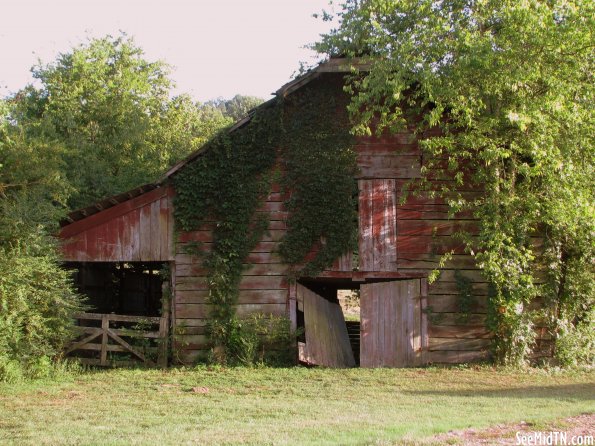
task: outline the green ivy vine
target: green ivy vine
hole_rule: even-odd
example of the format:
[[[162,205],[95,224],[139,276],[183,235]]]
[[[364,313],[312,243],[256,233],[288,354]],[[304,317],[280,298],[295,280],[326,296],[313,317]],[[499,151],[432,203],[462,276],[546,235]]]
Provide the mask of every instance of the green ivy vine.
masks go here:
[[[472,312],[473,307],[476,303],[476,299],[473,293],[472,280],[462,274],[460,270],[456,269],[454,275],[454,276],[458,293],[457,305],[458,309],[456,317],[457,322],[461,324],[466,324],[469,322]]]
[[[288,98],[288,112],[285,117],[284,150],[283,154],[286,168],[282,189],[290,196],[285,205],[289,212],[288,231],[281,243],[279,251],[283,259],[293,267],[292,276],[316,276],[342,255],[357,248],[358,215],[357,210],[357,183],[354,178],[357,171],[356,154],[345,102],[342,95],[333,94],[334,88],[307,88]],[[314,246],[316,253],[314,257],[305,261]]]
[[[338,84],[319,88],[306,87],[285,99],[277,98],[258,108],[249,123],[234,132],[224,132],[209,142],[202,155],[184,167],[173,179],[176,195],[174,206],[177,226],[183,231],[194,231],[207,223],[213,227],[213,241],[211,251],[204,254],[204,265],[207,269],[209,290],[208,301],[212,308],[209,319],[208,334],[212,343],[215,361],[229,363],[242,362],[246,356],[242,346],[250,344],[237,328],[242,326],[236,315],[242,269],[248,255],[266,231],[269,217],[265,212],[255,212],[268,193],[272,182],[279,182],[286,197],[285,207],[289,212],[286,235],[280,243],[279,254],[290,267],[290,278],[313,276],[330,266],[336,258],[353,249],[357,233],[356,182],[354,178],[357,166],[346,108],[336,94],[342,88]]]
[[[277,104],[268,104],[259,109],[251,121],[239,131],[221,133],[208,144],[203,155],[187,165],[173,180],[176,193],[174,204],[176,223],[182,231],[196,230],[206,223],[212,227],[213,241],[211,249],[204,257],[204,264],[208,271],[209,293],[207,303],[211,304],[208,332],[213,345],[226,352],[233,349],[230,343],[230,333],[235,325],[235,310],[239,295],[238,290],[244,259],[262,236],[266,228],[267,216],[255,217],[256,207],[268,191],[278,145],[280,109]]]

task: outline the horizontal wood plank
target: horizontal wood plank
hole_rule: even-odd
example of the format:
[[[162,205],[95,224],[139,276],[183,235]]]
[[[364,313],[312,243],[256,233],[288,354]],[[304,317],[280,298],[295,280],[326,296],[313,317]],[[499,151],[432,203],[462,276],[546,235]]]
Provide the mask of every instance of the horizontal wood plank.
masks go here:
[[[428,305],[432,312],[440,313],[449,312],[455,312],[459,311],[459,303],[460,299],[458,295],[428,295],[427,299]],[[473,313],[487,313],[487,296],[474,296],[473,301],[471,304],[470,308]]]
[[[239,304],[285,304],[287,300],[287,290],[241,290],[239,294],[238,301]],[[181,303],[194,303],[198,304],[207,302],[208,294],[208,290],[198,290],[194,291],[178,291],[176,294],[176,302]]]
[[[454,364],[477,362],[483,361],[489,359],[490,355],[489,351],[484,350],[478,351],[474,351],[432,351],[428,353],[428,358],[431,363]]]
[[[439,338],[474,339],[488,339],[494,336],[487,328],[480,326],[440,326],[434,325],[430,322],[428,329],[428,332],[430,339],[434,337]]]
[[[487,349],[491,343],[491,339],[464,339],[442,338],[429,338],[429,351],[470,351],[475,350],[475,351]]]
[[[240,318],[255,313],[259,313],[268,315],[285,316],[287,308],[286,304],[243,304],[237,306],[237,314]],[[176,317],[184,319],[204,319],[209,317],[210,310],[210,306],[206,304],[175,304],[176,313]]]

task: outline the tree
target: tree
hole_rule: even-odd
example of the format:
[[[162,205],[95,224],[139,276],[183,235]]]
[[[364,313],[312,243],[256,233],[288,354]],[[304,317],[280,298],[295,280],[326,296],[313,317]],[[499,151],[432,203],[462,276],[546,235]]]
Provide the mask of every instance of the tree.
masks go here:
[[[0,381],[19,379],[21,375],[36,376],[48,373],[51,369],[49,359],[59,354],[71,335],[73,314],[82,308],[81,298],[74,293],[68,272],[60,267],[54,240],[49,234],[56,229],[58,220],[64,213],[69,187],[63,174],[62,147],[27,135],[24,129],[14,124],[9,115],[9,105],[4,101],[0,101],[0,351]]]
[[[166,168],[198,147],[217,130],[228,123],[221,113],[204,114],[187,96],[170,98],[170,94],[173,84],[169,77],[169,67],[162,62],[151,62],[146,60],[141,49],[125,36],[115,38],[109,37],[92,40],[60,55],[55,62],[45,65],[41,64],[33,68],[34,77],[39,81],[40,87],[28,86],[13,98],[15,106],[13,120],[26,127],[29,134],[63,145],[66,176],[73,189],[69,202],[70,207],[86,206],[100,198],[121,192],[156,179]]]
[[[251,110],[255,108],[264,102],[260,97],[237,95],[230,99],[219,98],[205,103],[204,106],[213,108],[220,111],[223,115],[230,118],[235,122],[247,116]]]
[[[550,318],[552,332],[558,339],[558,358],[577,356],[581,344],[587,361],[593,361],[595,226],[594,138],[594,51],[595,7],[592,1],[418,0],[347,0],[338,16],[341,25],[315,45],[319,52],[361,58],[369,62],[370,70],[353,74],[346,89],[353,95],[350,108],[357,132],[395,130],[415,125],[429,160],[426,182],[432,169],[441,169],[455,181],[441,191],[449,200],[452,212],[469,208],[481,222],[479,238],[467,246],[494,287],[490,302],[490,326],[496,334],[495,353],[500,363],[525,363],[532,347],[534,315],[526,307],[537,295],[547,299],[551,312],[540,315]],[[486,191],[480,199],[470,201],[459,195],[452,199],[452,187],[465,181]],[[440,136],[427,136],[424,131],[435,126],[441,130]],[[543,240],[543,247],[536,249],[534,243]],[[562,353],[571,346],[575,353]]]

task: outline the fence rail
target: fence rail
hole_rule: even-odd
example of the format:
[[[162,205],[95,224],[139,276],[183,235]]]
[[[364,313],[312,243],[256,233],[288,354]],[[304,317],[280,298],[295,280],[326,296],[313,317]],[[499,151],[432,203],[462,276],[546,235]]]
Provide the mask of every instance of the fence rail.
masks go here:
[[[79,357],[80,361],[85,364],[104,366],[123,366],[143,364],[153,366],[167,367],[168,337],[168,316],[158,317],[132,316],[126,315],[91,313],[80,313],[75,316],[79,323],[77,328],[80,333],[79,338],[68,346],[65,355],[75,356],[76,351],[98,352],[100,357]],[[155,340],[156,346],[142,348],[132,344],[123,338]],[[126,353],[132,358],[125,360],[108,359],[108,352]],[[136,323],[137,327],[122,327],[122,323]],[[148,353],[156,354],[156,361],[146,355]],[[151,330],[138,327],[143,326],[151,327]],[[100,320],[101,327],[96,326]]]

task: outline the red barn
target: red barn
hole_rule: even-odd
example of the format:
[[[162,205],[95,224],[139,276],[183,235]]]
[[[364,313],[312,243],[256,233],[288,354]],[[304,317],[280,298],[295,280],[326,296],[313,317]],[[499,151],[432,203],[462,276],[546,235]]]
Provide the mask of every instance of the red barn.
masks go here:
[[[447,206],[441,199],[410,196],[402,204],[401,191],[405,183],[419,177],[423,158],[413,133],[402,133],[384,137],[357,137],[356,144],[358,168],[359,256],[355,260],[348,252],[320,276],[301,279],[294,283],[287,280],[288,265],[283,263],[275,250],[286,231],[287,214],[280,191],[274,185],[261,208],[270,212],[269,230],[244,261],[249,265],[242,275],[237,313],[241,316],[256,312],[288,316],[294,327],[300,324],[306,332],[300,346],[300,359],[311,363],[332,366],[409,366],[433,363],[460,363],[486,358],[491,335],[484,326],[488,286],[470,255],[465,254],[460,243],[451,236],[459,229],[474,229],[475,223],[467,217],[449,219]],[[89,295],[94,312],[83,315],[87,320],[84,337],[69,350],[86,349],[91,363],[107,364],[110,352],[126,352],[134,358],[149,361],[147,353],[126,337],[126,328],[141,321],[155,326],[146,339],[163,339],[155,348],[163,365],[167,331],[175,333],[181,362],[192,362],[210,348],[204,329],[208,318],[206,273],[200,258],[187,253],[185,246],[192,241],[211,242],[209,231],[174,232],[173,198],[175,194],[172,178],[205,153],[201,149],[167,172],[161,180],[72,213],[61,231],[64,262],[78,270],[76,281],[81,291]],[[287,98],[305,89],[332,88],[335,95],[342,95],[343,76],[347,68],[341,59],[332,59],[284,86],[276,93],[279,98]],[[360,290],[360,321],[345,321],[337,298],[339,290]],[[459,317],[460,288],[454,274],[471,281],[472,305],[465,318]],[[452,249],[455,254],[441,270],[440,280],[428,285],[427,275],[437,267],[441,254]],[[232,127],[231,132],[241,132],[251,116]],[[91,357],[94,352],[100,355],[99,359]]]

